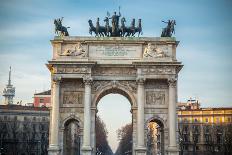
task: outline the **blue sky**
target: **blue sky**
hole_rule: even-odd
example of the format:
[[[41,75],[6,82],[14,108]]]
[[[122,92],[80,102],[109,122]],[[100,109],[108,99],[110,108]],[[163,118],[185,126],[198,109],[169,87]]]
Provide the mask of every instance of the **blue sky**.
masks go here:
[[[70,26],[69,33],[73,36],[89,36],[88,31],[88,19],[96,20],[99,16],[102,24],[107,11],[112,12],[118,10],[118,6],[121,6],[121,14],[126,17],[128,24],[132,18],[142,18],[144,37],[156,37],[160,36],[161,30],[165,25],[161,22],[162,20],[175,19],[177,23],[175,38],[181,42],[177,49],[177,56],[178,60],[183,62],[184,66],[179,75],[179,101],[185,102],[189,97],[198,97],[203,107],[212,107],[231,106],[232,90],[232,29],[232,1],[228,0],[191,0],[193,1],[179,0],[166,1],[160,0],[148,0],[144,1],[136,0],[100,0],[96,1],[90,0],[65,0],[61,1],[35,0],[1,0],[0,7],[0,89],[1,93],[7,82],[9,66],[12,66],[13,72],[12,82],[16,88],[16,94],[15,101],[32,102],[32,97],[35,91],[40,91],[49,89],[50,85],[50,75],[48,69],[44,66],[51,57],[51,46],[50,41],[54,36],[54,30],[53,19],[60,17],[64,17],[64,25]],[[0,95],[0,102],[3,102],[3,97]],[[106,106],[105,109],[110,108]]]

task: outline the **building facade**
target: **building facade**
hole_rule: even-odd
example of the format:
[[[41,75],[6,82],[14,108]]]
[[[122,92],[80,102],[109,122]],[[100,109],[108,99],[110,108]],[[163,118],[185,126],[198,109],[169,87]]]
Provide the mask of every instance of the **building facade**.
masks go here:
[[[39,93],[35,93],[33,99],[34,97],[34,101],[33,103],[34,107],[50,107],[51,105],[51,90],[46,90],[48,91],[44,91]]]
[[[17,105],[0,105],[0,154],[3,155],[46,155],[47,153],[48,142],[49,126],[49,109],[44,107],[43,108],[37,107],[33,107]]]
[[[188,103],[179,103],[178,117],[179,131],[179,136],[180,148],[181,154],[191,154],[189,153],[196,154],[232,154],[232,107],[228,108],[200,108],[200,103],[196,100],[188,100]]]

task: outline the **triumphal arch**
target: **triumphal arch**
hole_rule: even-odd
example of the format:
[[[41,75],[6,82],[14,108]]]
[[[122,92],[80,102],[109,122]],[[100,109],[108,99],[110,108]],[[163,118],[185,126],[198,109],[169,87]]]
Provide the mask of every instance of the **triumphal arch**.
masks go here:
[[[50,127],[49,148],[48,150],[50,155],[65,154],[72,154],[72,149],[79,152],[75,154],[88,155],[96,155],[95,138],[95,118],[97,111],[97,105],[99,100],[106,95],[110,93],[117,93],[127,97],[131,104],[131,108],[133,129],[133,155],[147,155],[146,135],[147,125],[150,121],[156,121],[163,127],[162,131],[161,154],[178,155],[177,122],[177,114],[176,110],[177,96],[177,84],[178,74],[182,67],[182,63],[176,60],[176,50],[178,43],[173,37],[78,37],[64,36],[62,37],[56,37],[51,41],[53,48],[52,58],[47,65],[51,73],[52,89],[52,103]],[[79,137],[78,141],[72,140],[74,135]],[[75,134],[71,135],[74,130]]]

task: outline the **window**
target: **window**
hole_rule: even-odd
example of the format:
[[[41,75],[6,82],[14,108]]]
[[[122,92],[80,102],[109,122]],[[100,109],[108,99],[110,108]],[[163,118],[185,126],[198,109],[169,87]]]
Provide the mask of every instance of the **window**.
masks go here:
[[[4,120],[7,120],[7,116],[4,116]]]
[[[14,121],[17,121],[17,116],[14,116]]]
[[[227,119],[228,122],[231,122],[231,118],[229,116]]]
[[[39,102],[42,103],[44,103],[44,99],[42,98],[40,98]]]
[[[217,124],[218,122],[219,124],[220,120],[217,116],[216,121]]]
[[[28,120],[27,117],[24,117],[24,121],[27,121]]]
[[[45,121],[47,119],[44,117],[42,117],[42,121]]]
[[[188,145],[185,145],[184,148],[184,150],[188,150]]]
[[[33,121],[36,121],[36,117],[33,117]]]

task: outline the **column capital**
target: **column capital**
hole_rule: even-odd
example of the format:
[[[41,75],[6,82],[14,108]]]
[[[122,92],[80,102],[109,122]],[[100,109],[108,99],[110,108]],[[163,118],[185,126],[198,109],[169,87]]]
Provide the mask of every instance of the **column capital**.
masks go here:
[[[177,78],[169,78],[168,81],[169,87],[176,87],[177,82]]]
[[[138,77],[137,76],[136,81],[138,85],[143,85],[146,79],[143,77]]]
[[[91,85],[93,81],[92,77],[90,76],[84,76],[83,78],[83,82],[87,85]]]
[[[60,83],[62,79],[61,77],[53,76],[52,78],[52,82],[55,84],[60,84]]]

